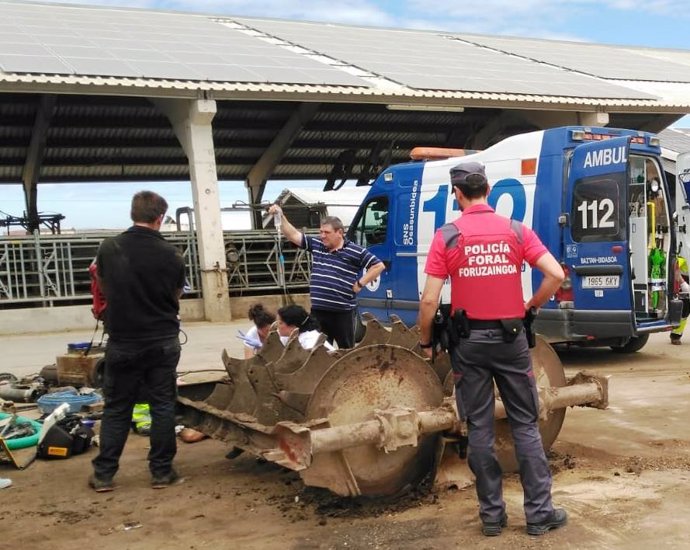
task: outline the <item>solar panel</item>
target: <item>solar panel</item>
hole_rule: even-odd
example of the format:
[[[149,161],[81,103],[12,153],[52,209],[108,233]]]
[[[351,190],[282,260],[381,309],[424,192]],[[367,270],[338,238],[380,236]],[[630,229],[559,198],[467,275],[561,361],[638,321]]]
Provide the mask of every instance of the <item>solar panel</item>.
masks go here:
[[[97,76],[102,75],[103,59],[93,58],[65,57],[64,60],[65,64],[72,68],[72,74],[88,76]],[[116,59],[108,59],[108,76],[130,77],[135,76],[143,77],[143,71],[137,70],[137,68],[124,61]]]
[[[43,46],[39,44],[17,43],[0,43],[0,55],[4,54],[9,55],[21,55],[44,56],[49,56],[51,52]]]
[[[681,130],[675,129],[665,129],[659,133],[661,140],[661,147],[680,153],[690,151],[690,136]]]
[[[0,2],[0,70],[11,73],[46,73],[191,80],[341,85],[365,87],[370,85],[366,81],[336,68],[305,57],[202,16],[120,9]]]
[[[194,80],[371,86],[366,80],[203,16],[127,9],[30,4],[0,1],[0,70],[16,73],[45,73]],[[234,17],[236,22],[415,89],[626,99],[655,99],[655,96],[595,78],[690,82],[690,52],[606,46],[580,43],[459,34],[450,36],[435,32],[351,27],[327,24]]]
[[[690,52],[662,52],[658,50],[619,46],[609,46],[572,42],[504,37],[479,36],[475,35],[457,35],[465,40],[488,47],[608,79],[641,80],[667,82],[690,82]]]
[[[0,54],[0,67],[4,72],[13,73],[62,74],[74,74],[74,70],[59,59],[53,56],[23,55]]]
[[[237,18],[238,22],[263,32],[317,51],[416,89],[438,89],[456,91],[551,95],[605,98],[650,99],[654,96],[532,61],[511,56],[450,38],[439,33],[351,27],[300,22]]]

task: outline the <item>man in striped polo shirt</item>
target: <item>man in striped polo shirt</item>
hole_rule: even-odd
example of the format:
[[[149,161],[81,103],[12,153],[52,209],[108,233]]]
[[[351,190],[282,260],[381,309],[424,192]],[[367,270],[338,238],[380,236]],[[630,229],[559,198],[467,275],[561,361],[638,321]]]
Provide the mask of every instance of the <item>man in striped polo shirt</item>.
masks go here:
[[[272,205],[269,209],[269,214],[282,216],[282,230],[287,239],[299,247],[307,250],[312,253],[312,266],[310,284],[311,313],[319,322],[330,343],[336,342],[341,349],[354,347],[354,313],[356,305],[356,295],[370,282],[377,278],[385,268],[384,264],[366,249],[344,237],[343,223],[336,217],[326,217],[321,221],[319,238],[307,236],[293,226],[284,215],[279,205]]]

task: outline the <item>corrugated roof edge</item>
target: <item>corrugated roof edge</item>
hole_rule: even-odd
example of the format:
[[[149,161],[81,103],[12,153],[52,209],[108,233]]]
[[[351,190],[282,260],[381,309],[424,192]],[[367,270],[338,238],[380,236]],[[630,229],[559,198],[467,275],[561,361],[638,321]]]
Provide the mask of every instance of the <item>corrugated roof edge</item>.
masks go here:
[[[249,93],[253,99],[262,99],[255,94],[270,96],[265,99],[276,99],[275,94],[290,94],[290,100],[308,100],[317,101],[321,95],[332,100],[334,95],[341,95],[345,103],[350,98],[369,97],[372,103],[382,103],[402,98],[430,99],[434,100],[457,99],[483,106],[487,103],[511,101],[523,103],[592,107],[644,108],[653,111],[685,113],[690,105],[690,83],[688,89],[687,100],[670,102],[661,100],[643,100],[577,97],[478,92],[462,92],[442,90],[420,90],[404,89],[395,91],[364,87],[293,84],[211,82],[115,77],[4,73],[0,71],[0,91],[72,93],[99,93],[114,95],[129,95],[145,97],[203,97],[210,94],[216,99],[249,99]],[[468,108],[473,105],[464,103]],[[44,85],[43,89],[35,85]]]

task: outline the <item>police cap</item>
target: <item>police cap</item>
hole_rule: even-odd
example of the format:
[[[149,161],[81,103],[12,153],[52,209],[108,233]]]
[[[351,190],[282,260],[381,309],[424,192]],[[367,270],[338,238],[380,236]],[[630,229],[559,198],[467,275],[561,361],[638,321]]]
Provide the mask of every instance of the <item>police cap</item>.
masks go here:
[[[485,172],[485,168],[483,164],[479,162],[474,161],[470,162],[464,162],[450,169],[451,184],[454,186],[464,184],[477,187],[488,183]]]

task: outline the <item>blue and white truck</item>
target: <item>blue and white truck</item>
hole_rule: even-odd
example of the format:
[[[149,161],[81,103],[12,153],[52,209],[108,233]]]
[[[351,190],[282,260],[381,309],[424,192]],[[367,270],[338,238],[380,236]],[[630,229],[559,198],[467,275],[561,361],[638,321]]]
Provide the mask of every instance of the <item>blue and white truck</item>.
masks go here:
[[[424,285],[426,255],[436,228],[460,215],[450,184],[449,169],[463,161],[482,161],[491,186],[489,202],[498,212],[531,226],[563,267],[567,275],[562,287],[537,316],[536,330],[553,343],[608,346],[619,352],[634,352],[643,347],[652,332],[667,331],[679,323],[682,305],[673,291],[676,245],[672,217],[673,208],[660,159],[660,145],[657,135],[631,130],[574,126],[549,129],[509,137],[483,151],[433,160],[434,150],[421,150],[420,160],[388,167],[377,177],[348,230],[349,238],[367,247],[388,266],[386,271],[358,295],[359,312],[369,311],[382,321],[395,314],[410,326],[416,322],[419,298]],[[524,264],[522,276],[526,301],[539,283],[541,275]],[[441,303],[450,303],[448,284]]]

